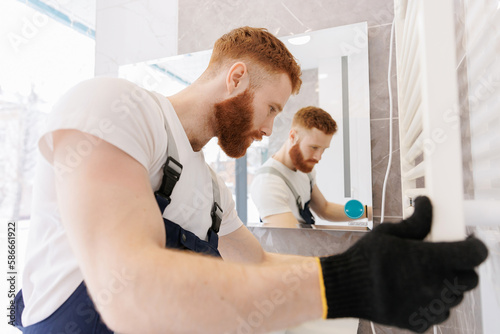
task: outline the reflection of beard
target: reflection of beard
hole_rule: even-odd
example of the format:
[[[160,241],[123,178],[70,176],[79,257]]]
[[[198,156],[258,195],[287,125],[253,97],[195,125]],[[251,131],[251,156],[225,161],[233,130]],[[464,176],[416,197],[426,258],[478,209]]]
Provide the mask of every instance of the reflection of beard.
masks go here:
[[[261,140],[262,136],[259,130],[251,130],[253,126],[253,119],[254,111],[252,106],[254,96],[248,87],[243,93],[215,104],[215,125],[216,137],[218,137],[218,143],[221,148],[229,157],[236,158],[244,156],[248,148],[252,143],[254,139]]]
[[[314,167],[314,165],[319,162],[315,159],[311,159],[305,160],[299,146],[299,141],[291,147],[289,153],[292,162],[296,169],[302,172],[306,173],[310,173]]]

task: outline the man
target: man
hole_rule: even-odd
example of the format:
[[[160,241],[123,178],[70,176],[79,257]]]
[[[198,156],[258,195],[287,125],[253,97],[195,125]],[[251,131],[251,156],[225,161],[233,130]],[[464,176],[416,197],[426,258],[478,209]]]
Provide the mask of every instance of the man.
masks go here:
[[[262,332],[292,326],[308,320],[348,316],[365,318],[409,328],[415,326],[407,317],[421,305],[427,305],[441,293],[443,279],[452,279],[453,265],[432,262],[423,265],[401,266],[402,270],[415,271],[420,275],[406,278],[401,291],[389,291],[379,296],[380,280],[390,285],[400,273],[399,269],[372,275],[369,262],[361,272],[355,268],[362,264],[358,258],[360,254],[374,266],[381,254],[389,244],[398,256],[409,253],[397,262],[392,255],[387,257],[388,263],[399,263],[434,252],[453,258],[467,275],[461,284],[466,287],[450,297],[455,301],[478,282],[473,268],[486,257],[486,249],[479,240],[473,239],[452,245],[425,245],[421,242],[404,238],[422,239],[430,227],[431,207],[427,199],[418,202],[413,219],[372,234],[347,254],[319,259],[266,253],[237,217],[231,195],[220,178],[213,178],[203,159],[202,147],[215,135],[226,154],[235,157],[242,156],[252,141],[271,134],[274,118],[300,86],[300,69],[283,43],[263,29],[244,27],[232,31],[216,41],[209,67],[197,81],[176,95],[167,98],[120,79],[99,78],[84,82],[71,89],[55,107],[39,145],[42,154],[35,191],[29,245],[22,291],[16,299],[16,324],[27,333],[167,333],[205,333]],[[364,285],[352,289],[350,282],[358,282],[359,272]],[[445,320],[444,314],[423,325]],[[429,278],[427,273],[437,267],[440,271]],[[470,258],[466,264],[461,263],[463,254]],[[386,264],[386,257],[380,257],[380,265]],[[353,291],[347,300],[342,294]],[[389,314],[398,309],[399,315]]]
[[[330,147],[330,142],[337,129],[337,125],[329,113],[320,108],[311,106],[300,109],[294,116],[291,129],[287,140],[278,151],[259,168],[252,184],[251,194],[265,226],[294,228],[302,224],[314,224],[314,217],[309,209],[312,209],[320,218],[331,221],[343,221],[352,220],[344,213],[344,206],[327,201],[316,184],[314,167],[320,160],[325,150]],[[364,210],[364,217],[368,217],[368,210]]]

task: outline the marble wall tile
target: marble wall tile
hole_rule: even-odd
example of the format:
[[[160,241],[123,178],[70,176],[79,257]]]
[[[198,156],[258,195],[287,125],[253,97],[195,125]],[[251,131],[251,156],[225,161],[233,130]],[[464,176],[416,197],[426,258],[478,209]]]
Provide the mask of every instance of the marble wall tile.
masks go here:
[[[375,217],[380,218],[381,212],[381,203],[383,183],[388,163],[389,145],[388,141],[389,135],[389,117],[390,113],[389,92],[387,81],[390,45],[391,24],[387,23],[369,28],[369,57],[370,79],[370,106],[371,128],[372,174],[373,211]],[[389,178],[386,191],[385,221],[394,220],[399,221],[402,216],[401,185],[401,174],[399,150],[399,129],[397,91],[397,82],[395,48],[393,45],[393,51],[391,69],[391,85],[393,109],[393,156]]]
[[[467,65],[467,61],[462,61],[457,68],[458,90],[458,94],[460,114],[461,137],[462,151],[463,181],[464,181],[464,199],[474,199],[474,190],[473,169],[471,145],[471,137],[470,120],[469,107]]]
[[[347,0],[315,0],[311,1],[291,0],[286,1],[274,0],[255,0],[250,2],[242,0],[221,0],[215,1],[183,0],[179,5],[179,53],[186,53],[208,49],[212,47],[215,40],[223,34],[236,27],[246,25],[264,27],[278,36],[283,36],[303,33],[309,31],[367,21],[369,27],[393,22],[393,0],[362,0],[354,2]]]
[[[318,230],[296,229],[268,228],[256,227],[249,227],[250,231],[254,234],[266,251],[270,252],[299,255],[308,256],[324,256],[341,253],[346,250],[362,237],[367,232],[334,231]]]
[[[388,141],[389,135],[389,119],[371,119],[371,126],[372,166],[372,184],[373,206],[373,215],[380,218],[381,212],[381,204],[383,184],[389,158],[389,145]],[[386,203],[384,215],[387,217],[402,217],[401,184],[400,156],[399,151],[399,130],[398,119],[393,119],[393,143],[392,160],[389,178],[386,189]]]
[[[466,43],[465,18],[465,5],[463,0],[454,0],[455,6],[455,26],[456,42],[458,93],[460,116],[462,147],[462,157],[464,188],[464,199],[474,199],[474,187],[472,165],[471,138],[469,104],[469,97],[467,65]]]
[[[389,95],[387,79],[390,43],[391,23],[379,26],[369,28],[368,33],[369,52],[370,86],[370,107],[371,119],[389,118]],[[395,45],[393,45],[393,49],[391,71],[391,86],[393,106],[393,113],[394,119],[398,117],[397,71],[395,49]]]

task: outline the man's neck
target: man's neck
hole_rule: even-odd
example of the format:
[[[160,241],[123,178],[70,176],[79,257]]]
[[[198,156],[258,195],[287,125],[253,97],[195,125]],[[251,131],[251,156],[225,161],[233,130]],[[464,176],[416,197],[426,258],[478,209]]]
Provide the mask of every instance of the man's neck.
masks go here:
[[[297,170],[293,164],[289,154],[290,149],[287,144],[289,142],[285,142],[282,146],[272,157],[276,160],[280,162],[288,168],[293,171],[297,171]]]
[[[210,88],[195,82],[195,83],[176,94],[168,97],[182,125],[191,145],[193,151],[198,152],[215,136],[215,123],[213,107],[214,104],[213,95]]]

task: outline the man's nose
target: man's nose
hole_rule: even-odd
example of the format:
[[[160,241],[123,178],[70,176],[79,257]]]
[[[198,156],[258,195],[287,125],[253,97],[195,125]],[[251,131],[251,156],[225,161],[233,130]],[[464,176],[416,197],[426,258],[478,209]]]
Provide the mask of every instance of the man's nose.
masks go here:
[[[266,136],[270,136],[272,133],[273,128],[274,118],[269,118],[271,119],[267,119],[260,129],[261,133]]]
[[[321,160],[323,152],[322,150],[320,150],[316,151],[313,155],[313,159],[314,159],[319,162]]]

